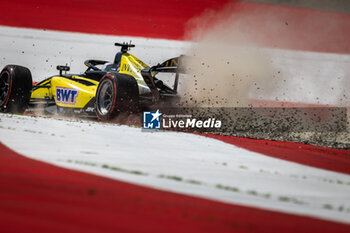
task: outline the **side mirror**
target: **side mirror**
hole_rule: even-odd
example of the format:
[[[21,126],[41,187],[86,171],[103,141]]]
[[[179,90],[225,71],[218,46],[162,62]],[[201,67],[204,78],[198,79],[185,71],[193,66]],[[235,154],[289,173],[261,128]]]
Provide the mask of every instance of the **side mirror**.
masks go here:
[[[125,42],[121,43],[115,43],[115,46],[120,46],[121,48],[121,52],[125,53],[131,48],[136,46],[133,44],[132,45],[130,40],[130,43]]]
[[[62,71],[65,71],[66,72],[70,70],[70,67],[66,65],[59,65],[55,68],[58,70],[59,70],[59,75],[63,76],[62,75]]]

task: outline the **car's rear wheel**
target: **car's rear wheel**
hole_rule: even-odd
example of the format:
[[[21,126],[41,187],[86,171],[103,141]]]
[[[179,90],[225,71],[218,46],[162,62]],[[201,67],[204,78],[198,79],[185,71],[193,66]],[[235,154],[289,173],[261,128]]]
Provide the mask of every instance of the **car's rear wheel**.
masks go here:
[[[32,86],[32,78],[31,73],[29,69],[25,67],[14,65],[8,65],[3,68],[0,74],[0,111],[2,112],[19,113],[23,113],[28,106],[30,98]]]
[[[101,120],[107,120],[112,118],[121,112],[132,112],[137,111],[138,107],[139,94],[138,90],[138,86],[136,80],[132,76],[124,74],[115,73],[111,73],[105,75],[101,80],[97,89],[96,94],[96,99],[95,106],[97,117]]]

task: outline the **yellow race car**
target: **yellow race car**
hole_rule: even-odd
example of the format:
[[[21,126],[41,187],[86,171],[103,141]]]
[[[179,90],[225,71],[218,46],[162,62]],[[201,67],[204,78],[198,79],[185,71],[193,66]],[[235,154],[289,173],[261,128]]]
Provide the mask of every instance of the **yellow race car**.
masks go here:
[[[60,73],[33,85],[31,73],[29,69],[25,67],[16,65],[8,65],[3,68],[0,75],[0,112],[22,113],[28,109],[32,109],[38,106],[54,113],[77,114],[89,116],[96,116],[100,119],[105,120],[111,118],[120,112],[128,111],[132,112],[137,110],[169,99],[173,99],[177,97],[177,90],[179,75],[179,57],[170,59],[156,66],[150,67],[136,57],[129,53],[130,48],[136,46],[130,43],[115,43],[115,45],[121,47],[121,51],[117,53],[113,63],[101,60],[88,60],[83,63],[87,66],[87,70],[82,74],[66,74],[71,69],[67,66],[56,66]],[[175,79],[173,88],[172,89],[154,76],[159,72],[169,72],[175,74]]]

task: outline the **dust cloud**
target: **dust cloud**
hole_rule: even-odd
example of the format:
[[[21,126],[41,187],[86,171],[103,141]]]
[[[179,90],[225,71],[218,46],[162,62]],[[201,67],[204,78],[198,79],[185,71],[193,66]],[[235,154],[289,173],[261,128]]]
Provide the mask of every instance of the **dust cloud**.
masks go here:
[[[256,103],[265,103],[264,107],[283,107],[290,103],[289,107],[349,107],[349,90],[350,56],[345,52],[340,51],[336,44],[327,42],[333,37],[325,37],[331,32],[343,31],[338,26],[338,21],[331,20],[331,25],[323,30],[313,30],[313,25],[326,25],[325,19],[321,17],[323,13],[316,13],[312,15],[306,15],[304,19],[296,18],[292,15],[285,16],[284,12],[278,12],[279,8],[274,8],[269,12],[264,12],[254,9],[242,9],[239,4],[230,4],[220,11],[209,10],[188,22],[187,39],[194,42],[187,52],[188,57],[184,61],[187,76],[181,80],[180,93],[183,105],[191,107],[239,107],[262,106]],[[343,126],[339,132],[316,132],[272,133],[267,129],[265,133],[249,133],[243,134],[239,131],[232,131],[229,135],[257,138],[303,142],[323,146],[342,148],[349,148],[350,143],[348,131]],[[282,120],[295,120],[295,115],[289,115]],[[241,123],[249,125],[254,125],[254,119]],[[321,47],[331,45],[325,50]],[[320,41],[312,40],[319,37]],[[304,35],[306,38],[297,38]],[[261,120],[255,119],[255,123]],[[309,120],[307,115],[304,119]]]
[[[339,47],[344,36],[338,34],[344,31],[345,23],[336,17],[329,19],[324,17],[324,12],[313,12],[302,15],[298,18],[298,13],[292,12],[276,7],[254,9],[251,5],[236,3],[227,5],[219,11],[209,10],[188,22],[186,39],[194,42],[186,54],[192,59],[186,59],[185,64],[189,77],[182,79],[180,93],[185,104],[192,106],[233,107],[245,107],[260,100],[273,103],[275,107],[280,103],[300,103],[333,106],[350,106],[349,93],[350,56],[341,51]],[[340,40],[332,43],[332,39]],[[332,34],[340,35],[333,38]],[[320,28],[319,25],[328,25]]]
[[[271,89],[273,85],[265,85],[273,82],[273,68],[269,65],[269,60],[265,55],[261,53],[260,49],[248,35],[242,29],[240,25],[241,21],[237,20],[237,14],[230,15],[232,7],[224,8],[221,12],[208,11],[198,17],[191,20],[188,24],[188,28],[193,28],[187,33],[187,38],[194,41],[192,47],[188,50],[187,54],[190,58],[185,60],[186,71],[189,77],[182,79],[181,97],[187,105],[201,107],[244,107],[249,105],[249,92],[267,92]],[[210,23],[213,21],[217,22],[214,24]]]

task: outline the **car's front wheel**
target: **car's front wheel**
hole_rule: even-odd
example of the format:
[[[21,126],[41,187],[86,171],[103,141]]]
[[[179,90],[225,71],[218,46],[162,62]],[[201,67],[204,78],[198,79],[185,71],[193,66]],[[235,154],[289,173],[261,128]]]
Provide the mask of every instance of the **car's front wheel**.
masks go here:
[[[16,65],[8,65],[3,68],[0,74],[0,111],[3,112],[19,113],[23,113],[27,107],[29,102],[32,88],[32,78],[30,70],[28,68]]]
[[[107,120],[112,118],[120,112],[133,112],[137,110],[139,102],[139,97],[138,86],[136,80],[132,76],[124,74],[114,73],[109,73],[104,76],[101,80],[98,86],[96,93],[96,99],[95,106],[97,117],[101,120]]]

